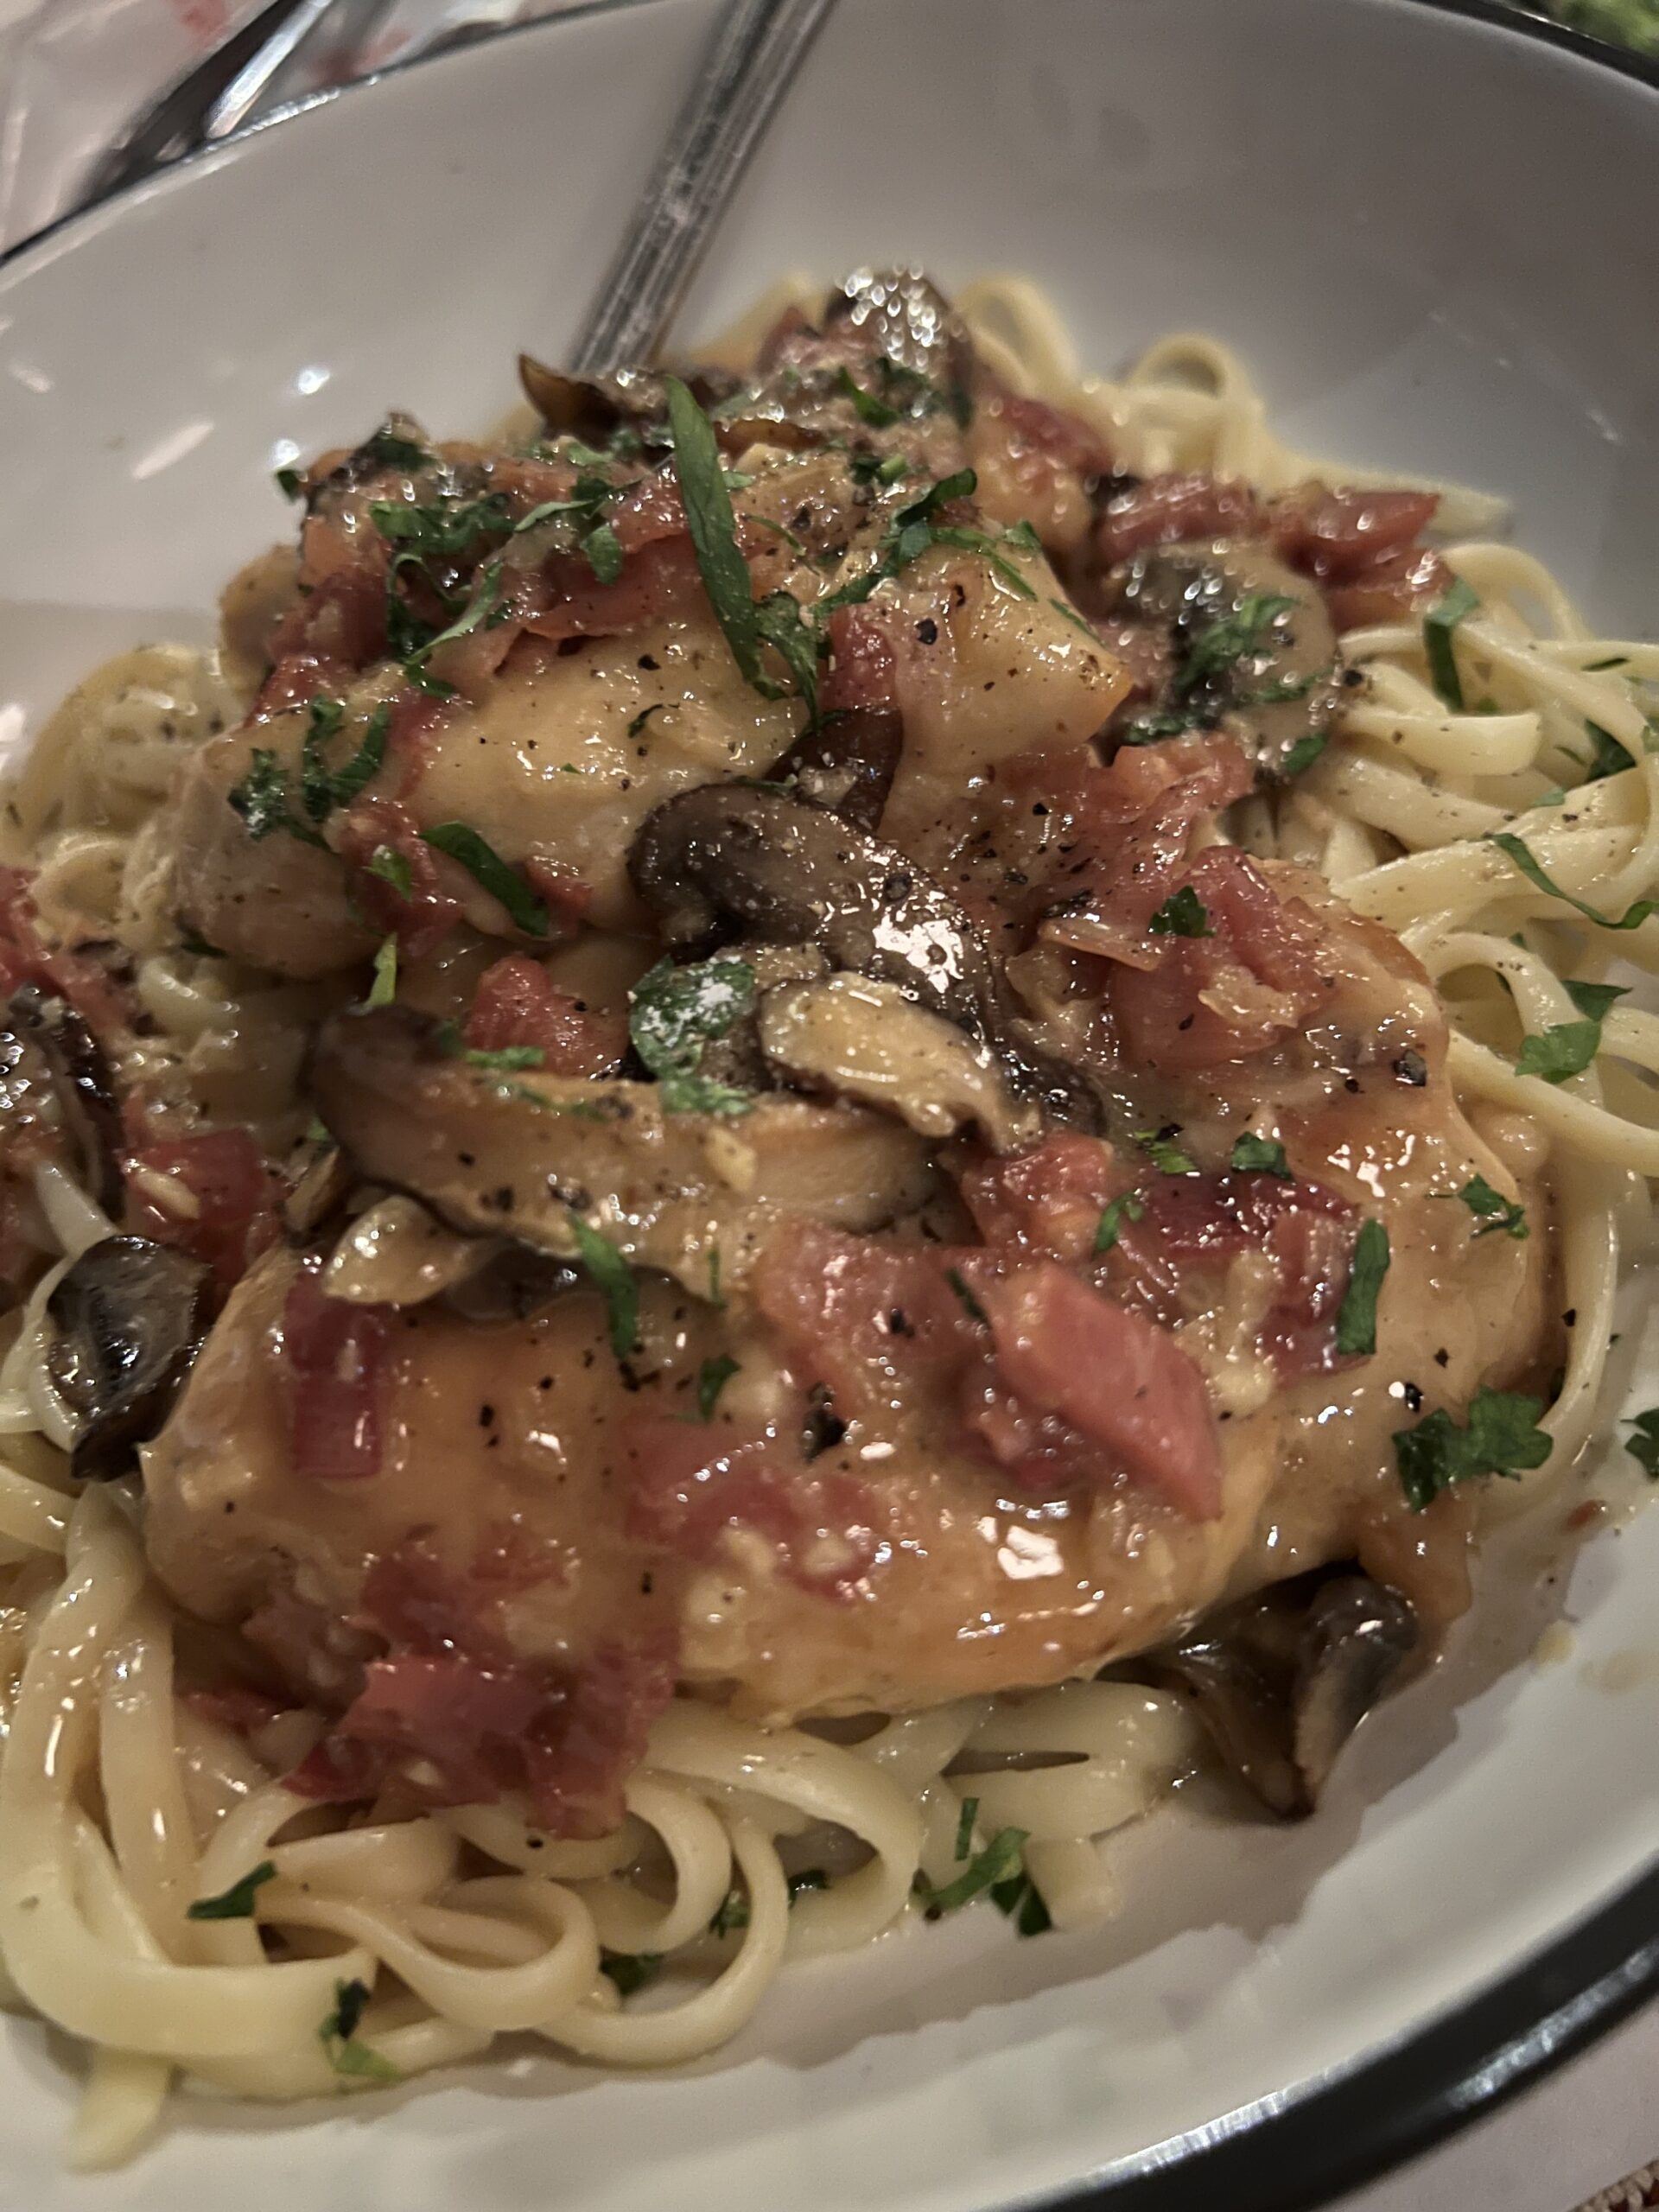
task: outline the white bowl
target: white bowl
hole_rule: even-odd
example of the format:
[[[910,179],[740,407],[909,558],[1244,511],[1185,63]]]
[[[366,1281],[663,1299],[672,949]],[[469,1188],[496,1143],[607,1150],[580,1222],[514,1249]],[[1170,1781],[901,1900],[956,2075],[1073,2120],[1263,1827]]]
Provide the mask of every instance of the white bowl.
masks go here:
[[[619,2080],[538,2057],[480,2066],[371,2103],[275,2113],[194,2104],[130,2173],[84,2183],[55,2172],[71,2082],[48,2037],[19,2024],[0,2053],[11,2203],[168,2212],[181,2201],[260,2212],[443,2212],[556,2202],[562,2212],[751,2212],[874,2206],[925,2212],[1061,2201],[1092,2183],[1111,2206],[1295,2206],[1376,2169],[1561,2054],[1658,1983],[1659,1515],[1596,1539],[1545,1586],[1522,1554],[1435,1675],[1368,1723],[1318,1819],[1297,1829],[1162,1822],[1130,1848],[1125,1917],[1098,1936],[1019,1944],[989,1916],[899,1936],[860,1960],[791,1970],[740,2044],[688,2073]],[[686,326],[712,327],[781,271],[915,257],[950,282],[987,267],[1022,267],[1052,289],[1089,359],[1109,365],[1165,327],[1206,326],[1249,356],[1288,435],[1305,447],[1459,478],[1512,496],[1522,534],[1615,629],[1642,630],[1659,597],[1659,399],[1650,320],[1659,285],[1659,92],[1567,37],[1501,28],[1494,12],[1377,0],[844,0],[718,242]],[[0,268],[0,745],[102,653],[157,633],[206,631],[217,586],[288,521],[270,473],[295,453],[353,439],[394,403],[452,432],[486,425],[509,398],[515,348],[557,356],[714,17],[715,0],[616,0],[327,99],[52,234]],[[1637,1291],[1618,1362],[1631,1407],[1659,1398]],[[1575,1656],[1546,1672],[1529,1657],[1543,1620],[1565,1611]]]

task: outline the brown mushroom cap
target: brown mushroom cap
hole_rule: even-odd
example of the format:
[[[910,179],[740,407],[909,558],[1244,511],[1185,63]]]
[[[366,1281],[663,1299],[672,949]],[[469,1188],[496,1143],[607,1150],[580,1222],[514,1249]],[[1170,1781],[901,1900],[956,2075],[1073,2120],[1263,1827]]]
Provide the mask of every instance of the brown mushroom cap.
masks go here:
[[[158,1431],[207,1330],[211,1270],[181,1253],[139,1237],[114,1236],[92,1246],[77,1258],[51,1294],[47,1311],[58,1332],[48,1352],[48,1370],[62,1400],[80,1423],[71,1455],[71,1473],[77,1478],[106,1479],[125,1472],[133,1463],[135,1447]]]
[[[3,1019],[5,1028],[38,1050],[47,1064],[60,1109],[80,1154],[85,1179],[91,1194],[107,1213],[120,1208],[124,1188],[119,1158],[122,1139],[121,1115],[107,1058],[86,1023],[67,1001],[25,983],[14,991]]]

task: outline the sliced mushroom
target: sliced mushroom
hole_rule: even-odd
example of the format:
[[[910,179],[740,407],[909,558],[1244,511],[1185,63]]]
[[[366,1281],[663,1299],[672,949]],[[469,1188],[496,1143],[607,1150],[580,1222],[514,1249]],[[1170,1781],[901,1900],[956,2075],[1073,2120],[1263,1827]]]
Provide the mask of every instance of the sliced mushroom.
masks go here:
[[[1334,629],[1319,588],[1288,568],[1264,542],[1242,540],[1162,546],[1138,555],[1113,574],[1110,610],[1131,621],[1145,622],[1171,635],[1173,649],[1169,689],[1159,703],[1211,722],[1224,720],[1262,770],[1280,772],[1298,742],[1328,732],[1340,698],[1341,666]],[[1205,671],[1193,666],[1191,652],[1216,625],[1235,620],[1251,606],[1287,601],[1258,626],[1258,645]]]
[[[872,1230],[925,1203],[932,1185],[925,1146],[889,1118],[847,1104],[820,1105],[780,1095],[762,1096],[740,1117],[664,1113],[656,1084],[495,1077],[440,1051],[435,1024],[399,1007],[336,1015],[322,1025],[313,1054],[309,1081],[318,1111],[366,1179],[416,1194],[445,1223],[468,1234],[506,1235],[564,1260],[581,1255],[578,1221],[600,1233],[630,1262],[670,1272],[696,1294],[708,1294],[715,1249],[721,1288],[740,1285],[764,1241],[783,1217],[800,1214],[854,1230]]]
[[[321,1286],[326,1295],[353,1303],[412,1306],[435,1298],[479,1271],[494,1254],[492,1245],[475,1236],[461,1234],[437,1221],[417,1199],[396,1192],[380,1199],[357,1217],[338,1242],[323,1271]]]
[[[1267,1808],[1281,1818],[1302,1817],[1313,1809],[1341,1750],[1363,1717],[1395,1681],[1421,1640],[1416,1614],[1404,1597],[1356,1573],[1289,1583],[1212,1615],[1191,1637],[1144,1662],[1154,1681],[1186,1691],[1225,1762]]]
[[[932,282],[919,269],[862,269],[853,273],[829,296],[824,315],[825,331],[856,330],[873,359],[885,359],[924,376],[944,392],[965,385],[973,365],[972,346],[965,327]]]
[[[878,828],[903,750],[903,718],[896,709],[862,707],[850,709],[823,726],[804,733],[767,769],[766,781],[792,785],[804,798],[861,830],[872,833]]]
[[[570,435],[591,444],[602,444],[620,428],[639,429],[663,422],[666,413],[665,384],[662,374],[639,367],[625,369],[607,377],[579,378],[543,364],[528,354],[519,354],[519,378],[525,395],[552,435]],[[687,381],[695,396],[707,407],[738,390],[740,379],[724,372],[704,368],[691,372]]]
[[[115,1236],[92,1246],[77,1259],[52,1293],[47,1311],[58,1332],[48,1352],[48,1369],[60,1395],[80,1424],[71,1455],[71,1472],[76,1478],[110,1478],[129,1471],[137,1446],[158,1431],[207,1331],[211,1272],[205,1265],[168,1248],[137,1237]]]
[[[61,998],[48,995],[33,984],[23,984],[13,993],[4,1020],[8,1028],[37,1049],[48,1065],[59,1108],[79,1152],[87,1188],[106,1213],[119,1211],[124,1185],[119,1159],[123,1127],[110,1069],[101,1046],[81,1016]]]
[[[820,982],[785,985],[768,993],[759,1007],[758,1031],[761,1051],[778,1071],[799,1084],[892,1111],[920,1135],[942,1140],[970,1122],[977,1124],[992,1148],[1003,1154],[1031,1146],[1041,1136],[1041,1116],[1034,1105],[1014,1098],[991,1051],[962,1029],[911,1001],[893,985],[842,972]]]
[[[482,1325],[523,1320],[542,1311],[556,1299],[581,1284],[583,1279],[579,1268],[529,1246],[507,1240],[481,1240],[486,1255],[481,1266],[442,1293],[442,1305],[468,1320]]]
[[[308,1242],[327,1218],[341,1210],[352,1188],[353,1178],[350,1164],[338,1147],[328,1142],[319,1147],[283,1202],[281,1209],[285,1229],[296,1241]]]
[[[953,901],[898,849],[794,795],[727,784],[706,785],[664,802],[646,817],[629,855],[630,878],[671,941],[689,944],[709,938],[721,924],[764,942],[820,945],[833,965],[892,985],[918,1006],[955,1025],[997,1053],[1014,1087],[1058,1118],[1091,1128],[1099,1126],[1100,1105],[1080,1074],[1034,1049],[1020,1021],[983,938]]]

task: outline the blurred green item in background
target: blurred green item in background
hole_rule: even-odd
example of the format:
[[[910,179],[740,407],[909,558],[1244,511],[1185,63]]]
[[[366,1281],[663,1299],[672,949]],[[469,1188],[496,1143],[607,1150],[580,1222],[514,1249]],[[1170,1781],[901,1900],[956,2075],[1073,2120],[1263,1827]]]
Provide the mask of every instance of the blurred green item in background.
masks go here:
[[[1659,56],[1659,0],[1530,0],[1530,12],[1545,14],[1573,29],[1600,38],[1629,46],[1640,53]]]

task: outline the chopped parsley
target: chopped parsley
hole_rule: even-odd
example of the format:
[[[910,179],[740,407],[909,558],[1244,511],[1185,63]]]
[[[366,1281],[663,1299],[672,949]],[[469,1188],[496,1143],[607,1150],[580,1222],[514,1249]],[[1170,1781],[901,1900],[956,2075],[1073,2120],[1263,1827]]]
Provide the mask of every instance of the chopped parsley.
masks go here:
[[[372,713],[358,749],[342,767],[330,770],[324,757],[324,747],[343,726],[346,709],[341,702],[318,696],[309,702],[308,730],[302,747],[300,798],[311,822],[320,824],[337,808],[346,806],[359,795],[384,764],[391,714],[391,706],[383,702]]]
[[[530,1044],[518,1044],[492,1049],[467,1048],[461,1055],[469,1065],[488,1071],[513,1072],[541,1070],[545,1063],[545,1048]]]
[[[1022,1869],[1022,1852],[1029,1833],[1015,1827],[1001,1829],[989,1844],[971,1859],[963,1872],[945,1885],[935,1886],[925,1875],[918,1874],[915,1887],[925,1904],[925,1917],[936,1920],[963,1905]]]
[[[418,471],[433,464],[436,457],[417,442],[404,435],[389,423],[375,431],[359,450],[368,458],[388,467],[411,471]]]
[[[369,506],[370,518],[378,536],[423,563],[431,560],[454,561],[474,550],[484,538],[509,533],[512,528],[504,494],[493,493],[473,500],[416,503],[397,500],[375,500]]]
[[[954,1851],[955,1860],[958,1863],[966,1862],[971,1855],[973,1833],[978,1816],[979,1801],[976,1796],[963,1798],[961,1805]]]
[[[666,702],[658,702],[647,706],[633,717],[627,727],[626,735],[631,739],[638,736],[644,729],[650,715],[653,713],[664,710]]]
[[[1441,702],[1455,714],[1467,711],[1453,642],[1456,628],[1482,604],[1478,594],[1464,579],[1456,578],[1444,596],[1423,618],[1425,647],[1432,683]]]
[[[503,602],[501,587],[504,563],[499,556],[480,569],[474,580],[474,594],[461,614],[443,630],[419,639],[406,654],[402,663],[405,677],[430,696],[442,699],[454,698],[454,686],[428,673],[427,664],[433,652],[442,646],[480,630],[493,627],[506,619],[508,609]],[[388,591],[393,580],[389,575]]]
[[[477,882],[505,908],[514,926],[530,937],[545,938],[550,931],[550,918],[545,901],[503,860],[476,830],[460,821],[450,821],[421,832],[423,841],[457,861]]]
[[[751,1900],[745,1891],[735,1886],[729,1890],[708,1924],[710,1934],[723,1936],[742,1930],[751,1923]],[[830,1885],[828,1873],[823,1868],[811,1868],[788,1875],[785,1881],[790,1908],[805,1893],[829,1890]]]
[[[277,1876],[275,1863],[269,1859],[263,1861],[219,1894],[194,1900],[187,1910],[187,1919],[195,1922],[211,1922],[253,1917],[257,1890]]]
[[[1593,749],[1585,781],[1592,782],[1622,772],[1637,765],[1628,749],[1599,724],[1586,720],[1586,728]]]
[[[1013,1920],[1018,1935],[1024,1939],[1050,1931],[1053,1923],[1044,1900],[1028,1875],[1022,1872],[993,1885],[990,1891],[992,1901],[1004,1916]]]
[[[1324,753],[1329,742],[1330,733],[1326,730],[1309,733],[1298,739],[1288,750],[1280,767],[1279,773],[1283,779],[1297,779],[1313,766]]]
[[[289,501],[296,501],[304,497],[306,488],[304,473],[292,467],[283,467],[275,471],[275,481],[283,496]]]
[[[1526,878],[1545,893],[1567,905],[1599,927],[1622,931],[1636,929],[1659,908],[1659,899],[1649,899],[1635,902],[1621,918],[1614,918],[1554,884],[1522,839],[1510,833],[1493,833],[1490,840]]]
[[[1175,684],[1177,695],[1184,698],[1231,671],[1241,659],[1263,651],[1270,630],[1297,604],[1293,599],[1279,594],[1255,593],[1245,595],[1232,613],[1208,622],[1193,639]]]
[[[1294,1179],[1283,1144],[1246,1130],[1236,1141],[1230,1155],[1230,1165],[1234,1171],[1243,1173],[1263,1173],[1286,1181]]]
[[[1626,1417],[1625,1424],[1637,1433],[1626,1440],[1625,1449],[1637,1462],[1649,1479],[1659,1481],[1659,1407],[1631,1417]]]
[[[1137,1193],[1130,1190],[1110,1201],[1103,1210],[1098,1221],[1091,1249],[1094,1255],[1100,1256],[1111,1250],[1117,1243],[1124,1220],[1135,1222],[1143,1218],[1145,1208]]]
[[[1541,1465],[1550,1454],[1552,1440],[1536,1426],[1543,1402],[1523,1395],[1482,1388],[1471,1402],[1466,1427],[1460,1427],[1441,1408],[1412,1428],[1394,1433],[1393,1441],[1400,1479],[1410,1510],[1422,1512],[1441,1492],[1458,1483],[1488,1474],[1512,1477]]]
[[[1548,1026],[1542,1033],[1525,1035],[1515,1065],[1519,1075],[1534,1077],[1553,1084],[1561,1084],[1585,1072],[1593,1061],[1600,1047],[1602,1030],[1599,1020],[1581,1020]]]
[[[1526,1240],[1529,1234],[1523,1205],[1506,1198],[1478,1173],[1455,1194],[1476,1218],[1478,1225],[1471,1233],[1476,1239],[1491,1233],[1503,1233],[1517,1241]]]
[[[665,957],[640,979],[631,994],[629,1031],[635,1051],[658,1083],[661,1107],[668,1113],[697,1112],[731,1116],[748,1112],[753,1103],[749,1094],[704,1077],[698,1071],[705,1045],[726,1035],[753,1005],[755,974],[746,961],[721,957],[680,967]]]
[[[623,550],[613,526],[607,521],[601,521],[582,538],[582,550],[597,582],[605,585],[615,582],[620,574],[624,561]]]
[[[389,885],[403,899],[409,900],[412,893],[412,874],[410,863],[407,856],[388,845],[383,844],[375,848],[366,865],[369,874]]]
[[[1162,903],[1147,925],[1149,933],[1191,938],[1213,938],[1215,932],[1210,925],[1208,913],[1194,887],[1190,884],[1182,887]]]
[[[705,1425],[712,1421],[718,1401],[727,1382],[740,1370],[740,1363],[728,1354],[703,1359],[699,1369],[696,1394],[699,1417]]]
[[[663,1955],[647,1953],[626,1954],[605,1950],[601,1955],[601,1969],[613,1984],[623,1999],[631,1996],[656,1979],[664,1966]]]
[[[254,747],[246,776],[227,793],[227,803],[245,820],[251,839],[257,842],[281,830],[304,842],[321,849],[325,842],[317,830],[292,808],[289,776],[274,749]]]
[[[1135,1141],[1141,1146],[1160,1172],[1170,1175],[1192,1175],[1198,1172],[1196,1163],[1173,1141],[1179,1133],[1179,1125],[1172,1125],[1162,1129],[1135,1131]]]
[[[716,1310],[724,1310],[727,1303],[721,1291],[721,1258],[718,1243],[710,1246],[708,1257],[709,1285],[707,1301]]]
[[[617,1360],[626,1360],[639,1346],[638,1283],[630,1263],[613,1244],[575,1212],[569,1216],[580,1259],[604,1295],[607,1306],[609,1336]]]
[[[1572,979],[1564,979],[1564,988],[1578,1012],[1587,1019],[1600,1022],[1620,998],[1629,995],[1628,987],[1585,982]]]
[[[988,1318],[982,1306],[969,1286],[957,1268],[952,1267],[946,1270],[946,1281],[971,1319],[978,1325],[989,1326]]]
[[[369,1987],[359,1979],[335,1982],[335,2010],[325,2017],[318,2031],[319,2039],[334,2072],[342,2076],[388,2086],[404,2079],[398,2069],[378,2052],[357,2039],[357,2030],[369,1999]]]
[[[849,456],[849,467],[855,483],[861,485],[879,484],[886,487],[902,479],[908,472],[908,464],[901,454],[893,454],[882,458],[871,452],[855,452]]]
[[[888,428],[900,420],[899,410],[877,397],[857,383],[844,363],[838,368],[834,381],[834,389],[839,395],[850,400],[860,420],[873,428]]]
[[[394,932],[384,938],[374,957],[372,982],[365,1002],[368,1008],[374,1009],[390,1006],[395,1000],[397,984],[398,960],[398,941]]]
[[[1390,1246],[1387,1230],[1381,1222],[1370,1218],[1362,1224],[1356,1241],[1349,1282],[1336,1322],[1336,1344],[1338,1353],[1351,1355],[1375,1354],[1378,1296],[1390,1265]]]

